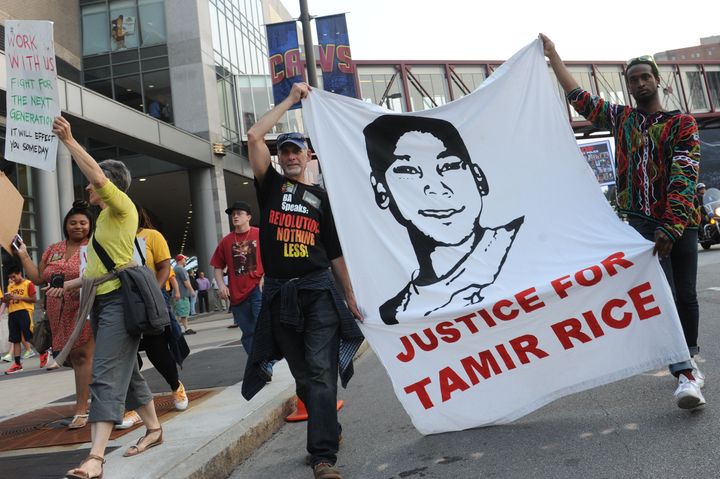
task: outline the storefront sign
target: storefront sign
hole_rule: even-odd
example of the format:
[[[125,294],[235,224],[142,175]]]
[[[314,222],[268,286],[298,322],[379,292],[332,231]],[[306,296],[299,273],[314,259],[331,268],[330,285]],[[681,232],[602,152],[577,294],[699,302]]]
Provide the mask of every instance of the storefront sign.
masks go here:
[[[52,132],[53,119],[61,113],[58,102],[57,81],[53,40],[53,22],[43,21],[5,20],[5,33],[7,84],[7,118],[5,152],[5,159],[49,171],[55,170],[58,139]]]

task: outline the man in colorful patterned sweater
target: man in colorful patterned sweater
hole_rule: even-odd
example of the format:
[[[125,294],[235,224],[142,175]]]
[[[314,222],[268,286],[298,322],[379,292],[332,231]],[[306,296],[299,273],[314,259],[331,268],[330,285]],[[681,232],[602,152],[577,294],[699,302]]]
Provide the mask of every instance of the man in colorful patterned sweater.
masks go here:
[[[697,344],[699,312],[696,290],[697,264],[697,243],[699,215],[693,204],[699,168],[700,148],[697,124],[692,116],[678,111],[663,112],[658,90],[660,81],[658,67],[651,56],[633,58],[627,63],[626,76],[629,90],[638,107],[612,104],[581,89],[558,55],[553,42],[541,34],[545,54],[572,106],[596,127],[611,132],[615,138],[617,181],[617,204],[621,212],[627,215],[630,225],[647,239],[656,243],[652,254],[657,254],[673,293],[685,337],[692,357],[700,351]],[[691,410],[706,403],[700,389],[704,385],[704,377],[692,360],[669,365],[670,371],[678,380],[678,386],[674,394],[678,407]]]

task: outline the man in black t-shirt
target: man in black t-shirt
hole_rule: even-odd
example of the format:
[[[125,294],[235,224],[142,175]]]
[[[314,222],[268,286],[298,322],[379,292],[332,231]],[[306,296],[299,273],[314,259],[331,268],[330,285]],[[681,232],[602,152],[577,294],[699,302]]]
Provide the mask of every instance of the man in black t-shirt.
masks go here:
[[[265,271],[262,310],[258,322],[253,350],[247,366],[243,383],[243,395],[249,399],[260,389],[256,385],[264,362],[285,358],[296,381],[297,394],[306,405],[309,414],[307,448],[315,477],[325,479],[342,478],[335,465],[341,430],[337,420],[337,377],[339,372],[344,386],[352,374],[352,356],[362,342],[362,335],[353,318],[361,319],[337,235],[327,193],[317,185],[308,184],[305,173],[309,155],[304,137],[298,133],[284,133],[277,137],[278,158],[283,174],[278,173],[271,165],[271,156],[264,137],[289,109],[309,93],[309,85],[302,83],[295,83],[289,96],[260,119],[248,132],[248,149],[260,210],[260,234],[261,256]],[[347,305],[343,302],[335,288],[329,269],[334,271],[343,289]]]

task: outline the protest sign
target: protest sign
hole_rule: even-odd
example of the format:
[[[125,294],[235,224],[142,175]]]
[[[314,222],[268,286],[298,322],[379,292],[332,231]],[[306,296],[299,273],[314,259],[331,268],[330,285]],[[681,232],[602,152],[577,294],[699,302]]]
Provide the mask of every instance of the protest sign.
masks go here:
[[[598,182],[602,186],[611,185],[615,183],[615,173],[613,156],[610,143],[610,140],[593,141],[579,144],[580,151],[596,177]]]
[[[375,105],[314,89],[303,102],[303,118],[322,166],[343,251],[358,303],[366,318],[362,330],[390,376],[396,394],[421,434],[437,433],[512,421],[559,397],[690,358],[669,288],[650,243],[617,217],[597,187],[597,181],[580,154],[565,113],[557,99],[539,40],[525,47],[494,72],[475,92],[438,108],[414,113],[396,113]]]
[[[60,114],[58,99],[56,66],[53,39],[53,23],[47,21],[5,20],[5,35],[7,82],[7,118],[5,152],[5,159],[49,171],[55,170],[58,139],[52,132],[53,119]]]

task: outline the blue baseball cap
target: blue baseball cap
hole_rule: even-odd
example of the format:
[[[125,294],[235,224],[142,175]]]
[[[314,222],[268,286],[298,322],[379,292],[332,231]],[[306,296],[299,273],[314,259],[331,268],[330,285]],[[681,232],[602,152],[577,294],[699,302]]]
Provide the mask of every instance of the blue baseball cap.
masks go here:
[[[277,148],[278,150],[282,149],[286,144],[292,144],[302,149],[306,149],[308,148],[303,134],[296,132],[290,132],[281,134],[277,138]]]

